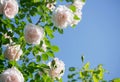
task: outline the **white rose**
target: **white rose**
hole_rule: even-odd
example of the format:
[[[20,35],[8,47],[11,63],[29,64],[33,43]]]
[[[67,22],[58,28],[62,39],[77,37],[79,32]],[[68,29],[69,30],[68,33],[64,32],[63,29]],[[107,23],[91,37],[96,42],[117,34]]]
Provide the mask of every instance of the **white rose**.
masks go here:
[[[21,49],[20,50],[20,45],[9,45],[6,49],[4,54],[5,58],[9,59],[10,60],[15,60],[17,61],[21,58],[20,57],[22,54],[23,53]]]
[[[43,28],[33,24],[30,24],[26,25],[24,32],[25,35],[24,36],[27,43],[32,44],[40,44],[40,42],[43,38],[44,34],[44,32]]]
[[[54,58],[54,60],[53,61],[48,63],[49,67],[50,65],[49,75],[53,78],[55,79],[56,78],[60,79],[63,75],[65,70],[65,66],[64,62],[58,59],[59,58]]]
[[[54,25],[61,29],[65,28],[70,25],[73,20],[73,16],[74,16],[71,10],[64,5],[59,5],[53,12],[52,20],[53,20]]]
[[[17,68],[13,67],[11,68],[10,68],[4,71],[0,76],[0,82],[24,82],[24,78],[22,74]]]
[[[82,9],[85,3],[81,0],[74,0],[73,3],[74,4],[70,4],[76,7],[76,11],[74,12],[73,13],[75,17],[75,15],[80,19],[75,20],[77,19],[73,19],[72,24],[71,22],[71,26],[76,25],[79,23],[82,18]],[[70,5],[67,5],[68,8]]]
[[[77,9],[82,10],[83,7],[85,3],[81,0],[74,0],[73,4]]]
[[[74,11],[74,15],[75,15],[80,19],[75,20],[77,19],[73,19],[73,22],[72,20],[71,27],[73,25],[77,25],[80,21],[82,18],[82,11],[78,9],[77,8],[75,13]]]
[[[3,12],[6,17],[9,18],[14,18],[14,17],[18,12],[18,4],[16,0],[0,0],[1,5],[0,10],[1,8],[1,14]]]

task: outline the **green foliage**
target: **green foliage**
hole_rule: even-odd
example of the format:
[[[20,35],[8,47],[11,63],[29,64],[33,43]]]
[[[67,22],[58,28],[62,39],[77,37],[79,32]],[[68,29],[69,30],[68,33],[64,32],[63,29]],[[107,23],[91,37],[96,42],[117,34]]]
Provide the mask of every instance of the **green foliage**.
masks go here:
[[[49,70],[50,68],[47,63],[49,60],[55,57],[55,53],[59,51],[59,47],[51,44],[51,39],[55,38],[54,37],[54,32],[58,31],[61,34],[63,34],[65,30],[55,27],[51,20],[52,16],[52,12],[46,7],[47,3],[51,3],[57,1],[55,0],[17,0],[19,5],[19,11],[17,15],[16,15],[14,19],[9,19],[2,15],[0,15],[0,57],[0,73],[1,73],[8,68],[15,66],[16,67],[20,70],[23,75],[25,79],[25,82],[63,82],[62,78],[56,81],[48,75]],[[68,82],[76,82],[77,80],[81,80],[84,82],[94,82],[103,81],[104,74],[105,70],[103,69],[102,65],[97,65],[99,66],[94,69],[90,69],[90,63],[86,63],[80,70],[74,67],[70,67],[69,70],[72,73],[68,75]],[[24,29],[27,24],[28,24],[31,23],[41,26],[44,30],[45,32],[45,36],[39,45],[35,45],[27,44],[24,37]],[[14,44],[20,45],[21,48],[23,52],[22,56],[21,56],[19,61],[10,61],[4,57],[4,53],[3,50],[5,49],[6,45],[10,44],[10,40],[12,40]],[[76,11],[76,7],[72,5],[71,4],[70,9],[74,12]],[[47,49],[45,52],[42,48],[43,43],[45,43],[47,47]],[[119,77],[118,79],[113,79],[112,82],[116,82],[120,81]],[[79,20],[81,19],[79,17],[75,15],[74,18],[74,19]],[[66,0],[66,2],[73,2],[73,0]],[[84,61],[84,56],[81,57],[82,61],[83,63]],[[5,35],[6,35],[11,38],[6,38]],[[54,61],[52,62],[53,66],[55,65]],[[81,0],[84,2],[85,2],[85,0]],[[61,2],[64,0],[60,0]],[[75,25],[72,26],[75,27]]]
[[[81,1],[85,3],[86,1],[87,0],[83,0]]]
[[[120,82],[120,78],[116,78],[112,80],[110,81],[112,82]]]
[[[68,82],[79,82],[81,80],[83,82],[109,82],[105,80],[104,79],[104,75],[106,72],[102,65],[100,64],[96,67],[92,69],[90,67],[90,63],[88,62],[86,63],[79,69],[78,69],[75,67],[70,67],[69,70],[70,73],[68,75]],[[110,81],[111,82],[119,82],[120,80],[120,78],[116,78]],[[85,56],[81,56],[82,64],[84,59],[83,57]]]
[[[52,51],[54,52],[58,52],[59,50],[60,49],[56,46],[51,46]]]
[[[19,11],[15,18],[11,20],[6,18],[2,15],[0,15],[0,39],[0,54],[0,73],[4,71],[4,69],[11,68],[9,67],[15,66],[21,71],[25,79],[25,82],[29,82],[27,81],[34,82],[53,82],[54,80],[50,77],[49,76],[46,70],[50,69],[46,62],[51,58],[53,58],[55,57],[54,53],[59,51],[59,48],[56,46],[51,44],[50,40],[53,38],[54,38],[54,31],[52,27],[53,27],[53,24],[51,20],[51,12],[46,6],[48,2],[52,2],[52,0],[44,1],[46,0],[18,0],[19,6]],[[31,45],[26,43],[24,37],[24,30],[25,26],[29,23],[31,23],[36,24],[42,27],[45,31],[45,36],[43,40],[47,46],[47,50],[45,52],[42,48],[42,41],[40,45]],[[15,61],[10,61],[4,58],[3,45],[10,44],[10,40],[9,38],[5,38],[4,34],[8,34],[6,35],[12,38],[10,39],[15,43],[13,44],[17,44],[21,45],[21,46],[23,53],[20,59],[21,60],[17,62]],[[62,34],[63,32],[63,30],[57,28],[58,32]],[[43,75],[41,76],[37,73],[41,72]],[[36,21],[33,21],[34,17],[35,18]],[[59,82],[62,82],[62,80],[61,78]],[[41,52],[41,54],[38,53]]]
[[[71,72],[76,70],[76,68],[75,67],[71,67],[70,66],[69,71],[71,71]]]

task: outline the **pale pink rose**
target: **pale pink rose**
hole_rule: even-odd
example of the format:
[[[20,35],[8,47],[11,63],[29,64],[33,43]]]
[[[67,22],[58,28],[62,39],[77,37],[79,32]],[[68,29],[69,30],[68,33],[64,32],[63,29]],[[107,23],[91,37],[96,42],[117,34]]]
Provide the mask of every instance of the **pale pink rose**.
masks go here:
[[[59,58],[54,58],[53,61],[48,63],[49,67],[50,65],[49,75],[53,78],[55,79],[56,78],[60,79],[63,75],[65,70],[65,66],[64,62],[58,59]],[[52,64],[55,63],[55,65]]]
[[[16,0],[4,0],[3,2],[2,0],[3,11],[4,15],[8,18],[14,18],[14,17],[18,12],[18,4]]]
[[[60,5],[54,10],[52,18],[54,25],[61,29],[65,28],[70,25],[73,20],[73,16],[74,16],[71,10],[64,5]]]
[[[9,45],[6,49],[4,54],[5,58],[9,59],[10,60],[15,60],[17,61],[21,58],[20,57],[22,54],[23,53],[21,49],[20,50],[20,45]]]
[[[30,24],[26,25],[24,33],[25,35],[24,36],[27,43],[32,44],[40,44],[40,42],[43,38],[44,34],[44,32],[43,28],[33,24]]]
[[[82,18],[82,11],[78,9],[77,8],[75,13],[74,11],[74,15],[76,15],[79,19],[80,20],[76,19],[78,20],[75,19],[72,21],[71,26],[73,25],[77,25],[80,21]]]
[[[82,10],[83,7],[85,3],[81,0],[74,0],[73,4],[77,9]]]
[[[73,16],[76,16],[80,19],[73,19],[72,23],[71,21],[71,26],[76,25],[79,23],[82,18],[82,9],[85,3],[81,0],[74,0],[73,4],[70,5],[66,5],[68,8],[72,5],[76,7],[76,11],[72,13],[75,15]]]
[[[4,71],[0,76],[0,82],[24,82],[24,78],[22,74],[17,68],[13,67],[11,68],[10,68]]]

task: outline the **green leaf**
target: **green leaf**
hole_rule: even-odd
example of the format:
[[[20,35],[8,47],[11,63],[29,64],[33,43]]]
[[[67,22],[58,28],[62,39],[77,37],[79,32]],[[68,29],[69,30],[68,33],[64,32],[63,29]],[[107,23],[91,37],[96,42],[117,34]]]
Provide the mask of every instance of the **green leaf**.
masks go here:
[[[46,54],[42,54],[42,60],[47,61],[48,59],[48,55]]]
[[[72,79],[76,74],[74,72],[73,74],[69,74],[68,77],[70,79]]]
[[[45,30],[48,35],[51,39],[54,38],[53,31],[49,26],[45,26]]]
[[[61,3],[63,0],[60,0]]]
[[[72,82],[77,82],[77,80],[76,79],[72,79]]]
[[[94,75],[91,77],[93,78],[93,82],[99,82],[99,79]]]
[[[41,56],[39,55],[38,54],[36,58],[38,63],[39,62],[41,61]]]
[[[27,15],[27,19],[31,24],[32,22],[30,15]]]
[[[9,44],[10,42],[11,41],[7,38],[2,38],[2,43],[5,44]]]
[[[59,50],[58,46],[51,46],[51,50],[54,52],[58,52]]]
[[[90,65],[89,61],[88,63],[87,63],[82,67],[86,70],[88,70]]]
[[[83,80],[84,76],[83,73],[84,72],[80,71],[80,78],[82,78]]]
[[[35,4],[36,3],[40,1],[39,0],[33,0]]]
[[[31,62],[27,65],[30,67],[34,67],[35,66],[35,62]]]
[[[76,27],[75,23],[73,26],[72,24],[72,28],[75,28]]]
[[[63,29],[58,29],[58,32],[61,34],[63,34]]]
[[[69,71],[75,71],[77,69],[75,67],[71,67],[70,66]]]
[[[48,65],[44,64],[42,64],[41,63],[40,68],[50,69]]]
[[[69,8],[74,12],[76,12],[76,7],[74,5],[70,5]]]
[[[58,28],[57,27],[53,27],[53,31],[55,32]]]
[[[98,75],[99,79],[103,79],[104,75],[104,70],[101,64],[97,66],[99,67],[98,68],[99,74]]]
[[[84,55],[82,55],[81,58],[82,62],[84,62]]]
[[[54,57],[54,53],[50,51],[45,53],[47,54],[47,55],[53,58]]]
[[[63,82],[62,78],[60,78],[59,82]]]
[[[74,15],[74,19],[76,20],[80,20],[80,18],[76,15]]]
[[[83,0],[81,1],[85,3],[86,1],[87,0]]]
[[[116,78],[111,81],[113,82],[120,82],[120,78]]]

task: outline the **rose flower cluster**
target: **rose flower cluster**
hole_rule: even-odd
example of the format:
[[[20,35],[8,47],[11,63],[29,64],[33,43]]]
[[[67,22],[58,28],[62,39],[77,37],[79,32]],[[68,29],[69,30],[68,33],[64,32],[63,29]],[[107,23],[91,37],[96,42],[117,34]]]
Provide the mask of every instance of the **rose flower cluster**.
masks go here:
[[[57,28],[63,29],[69,26],[77,25],[80,21],[82,17],[82,10],[84,3],[82,0],[73,0],[73,3],[68,5],[60,5],[56,7],[55,4],[57,3],[49,3],[45,6],[52,11],[52,17],[51,21],[53,21],[54,26],[59,27]],[[24,29],[24,38],[27,44],[33,45],[39,45],[42,40],[43,42],[43,43],[42,47],[45,52],[47,51],[47,46],[43,40],[43,39],[45,36],[44,28],[38,25],[33,24],[29,23],[31,24],[27,24]],[[18,4],[17,0],[0,0],[0,14],[2,14],[6,17],[10,19],[15,17],[15,15],[17,15],[19,7]],[[24,82],[24,78],[21,72],[15,67],[11,67],[3,71],[0,75],[0,82]],[[64,62],[58,59],[59,58],[54,58],[50,63],[49,61],[48,66],[51,68],[48,70],[48,74],[51,78],[56,79],[56,78],[60,79],[63,75],[65,70],[65,66]],[[19,61],[20,57],[23,53],[23,52],[20,45],[17,44],[17,46],[14,42],[10,42],[12,43],[8,45],[7,46],[4,53],[4,57],[9,60],[11,61],[11,60],[15,61]],[[70,8],[73,7],[74,9],[74,11]],[[40,54],[42,53],[40,52],[39,52]]]

